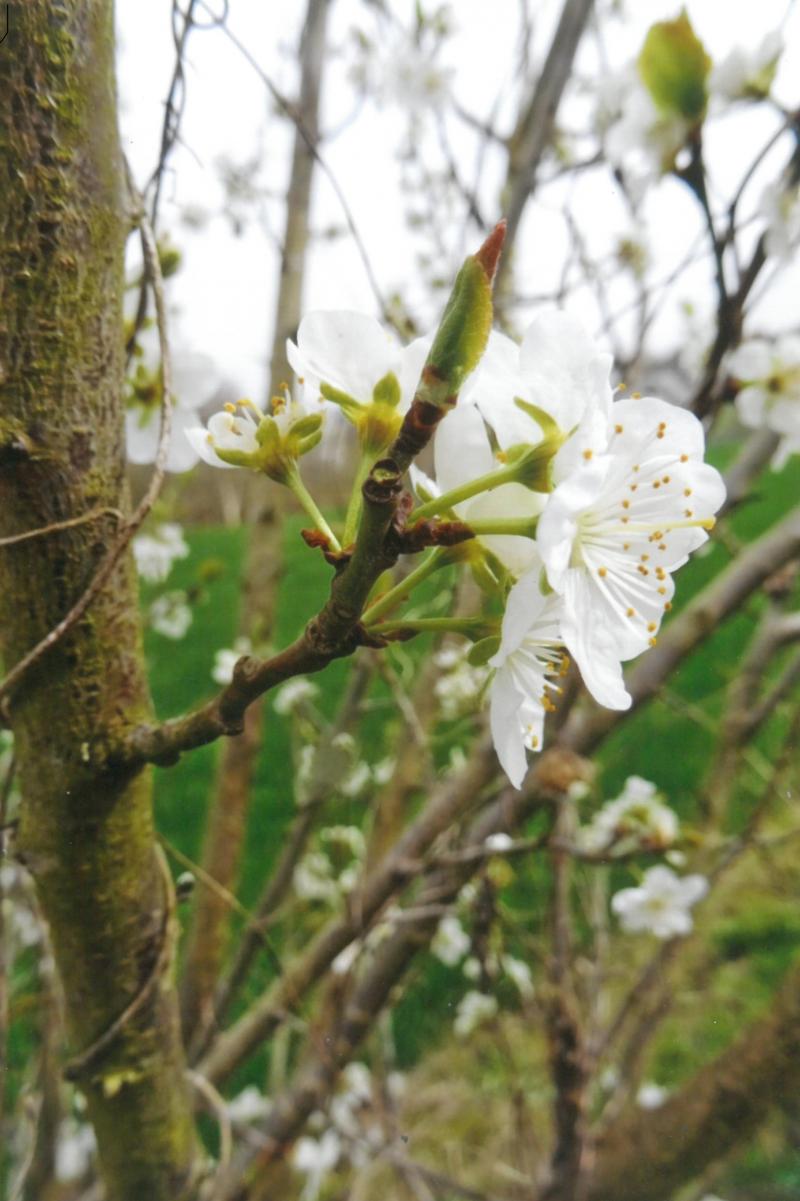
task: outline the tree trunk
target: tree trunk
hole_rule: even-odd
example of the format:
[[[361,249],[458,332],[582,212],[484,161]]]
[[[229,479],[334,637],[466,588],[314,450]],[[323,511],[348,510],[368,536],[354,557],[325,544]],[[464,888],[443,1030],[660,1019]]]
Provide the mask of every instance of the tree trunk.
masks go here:
[[[151,713],[143,666],[135,574],[128,554],[86,616],[31,669],[10,701],[10,721],[15,734],[22,795],[18,853],[34,876],[64,988],[74,1078],[86,1095],[109,1201],[172,1201],[196,1196],[198,1157],[171,978],[172,886],[153,838],[150,771],[110,772],[102,766],[125,735]],[[127,502],[122,441],[122,325],[123,253],[127,225],[116,115],[112,0],[29,0],[13,7],[10,34],[0,49],[0,193],[0,534],[12,535],[99,510],[125,510]],[[7,669],[59,621],[85,589],[114,536],[115,518],[106,512],[90,521],[0,549],[0,626]]]

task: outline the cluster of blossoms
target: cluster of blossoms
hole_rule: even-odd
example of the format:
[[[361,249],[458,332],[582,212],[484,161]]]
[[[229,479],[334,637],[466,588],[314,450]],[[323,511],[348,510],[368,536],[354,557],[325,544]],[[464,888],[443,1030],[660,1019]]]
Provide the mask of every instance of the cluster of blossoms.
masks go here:
[[[671,575],[706,538],[725,493],[717,471],[703,462],[704,438],[701,423],[690,413],[652,396],[615,399],[610,381],[611,357],[599,350],[578,322],[555,310],[540,315],[518,344],[493,331],[477,369],[464,381],[457,405],[439,424],[434,443],[434,480],[414,468],[411,477],[420,503],[408,521],[434,515],[467,523],[477,538],[467,557],[503,597],[505,611],[488,665],[495,671],[490,686],[491,727],[501,764],[517,788],[526,774],[526,749],[540,749],[546,712],[553,708],[571,657],[596,701],[609,708],[624,709],[632,703],[623,683],[621,664],[652,646],[675,589]],[[262,415],[249,405],[211,417],[207,430],[192,430],[191,439],[209,463],[252,467],[292,486],[335,548],[340,545],[299,481],[297,458],[321,438],[325,404],[337,404],[356,427],[363,453],[353,496],[370,465],[391,443],[412,400],[432,339],[422,337],[403,349],[376,321],[358,314],[318,312],[305,317],[288,353],[304,395],[301,403],[287,398],[274,415]],[[351,510],[341,542],[351,543],[356,527]]]
[[[655,784],[636,775],[627,779],[619,796],[603,805],[593,816],[591,822],[580,830],[579,843],[587,851],[602,853],[613,850],[616,854],[623,854],[636,850],[664,850],[676,841],[679,831],[678,820],[674,812],[661,798]]]

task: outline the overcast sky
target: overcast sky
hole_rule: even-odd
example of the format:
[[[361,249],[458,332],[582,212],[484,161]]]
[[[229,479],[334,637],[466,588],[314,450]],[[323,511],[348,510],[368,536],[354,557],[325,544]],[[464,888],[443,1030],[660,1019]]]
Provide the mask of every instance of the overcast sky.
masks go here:
[[[281,217],[277,199],[252,207],[240,237],[226,215],[218,164],[223,157],[236,164],[261,157],[260,184],[280,195],[286,181],[292,129],[274,113],[263,82],[221,29],[192,32],[186,57],[186,103],[180,138],[165,184],[160,226],[184,252],[184,268],[170,286],[178,346],[209,352],[242,392],[261,397],[267,372]],[[360,105],[347,76],[353,61],[353,29],[375,30],[369,6],[356,0],[334,0],[330,32],[331,53],[323,97],[323,129],[338,132],[326,141],[322,153],[348,199],[383,294],[402,288],[423,324],[434,319],[438,300],[414,280],[414,242],[406,232],[397,156],[408,122],[399,106]],[[163,108],[174,61],[169,0],[117,0],[122,141],[138,182],[143,186],[157,161]],[[461,0],[450,5],[456,31],[442,59],[453,71],[455,95],[469,112],[484,115],[503,92],[507,102],[497,124],[506,132],[508,116],[519,96],[519,81],[513,78],[520,0]],[[787,45],[776,92],[788,106],[800,103],[792,85],[800,76],[800,36],[796,9],[783,0],[688,0],[691,19],[715,61],[737,44],[752,47],[766,32],[783,24]],[[298,0],[230,0],[228,26],[279,88],[291,97],[296,81],[295,47],[306,5]],[[316,242],[306,292],[306,308],[338,307],[377,313],[376,300],[351,237]],[[525,293],[544,292],[558,280],[568,237],[559,213],[562,193],[554,186],[529,211],[517,255],[517,281]],[[667,274],[699,231],[697,210],[682,185],[667,179],[646,205],[646,226],[656,254],[655,273]],[[714,182],[721,195],[733,186],[775,123],[771,113],[742,110],[717,122],[708,133]],[[592,250],[601,254],[610,236],[624,232],[627,218],[609,172],[590,172],[571,198]],[[606,49],[613,64],[621,64],[635,55],[651,22],[677,15],[678,2],[628,0],[625,23],[616,22]],[[686,338],[678,301],[711,296],[705,263],[689,278],[655,328],[655,347],[662,350]],[[318,231],[343,224],[341,207],[328,180],[317,177],[313,218]],[[498,194],[505,156],[489,155],[481,196],[489,220],[500,217]],[[544,0],[529,5],[536,15],[534,59],[541,59],[561,4]],[[475,135],[454,118],[447,123],[449,140],[468,177],[473,167]],[[784,296],[800,282],[793,267],[761,321],[786,322]],[[598,75],[595,40],[587,38],[578,61],[578,72],[590,78]],[[577,295],[573,304],[590,324],[597,318],[589,298]],[[392,9],[402,21],[411,21],[413,3],[393,0]],[[436,139],[427,131],[428,161],[436,168]],[[781,147],[764,169],[773,174],[787,153]],[[186,224],[186,216],[206,218],[198,229]],[[459,254],[460,229],[450,251]]]

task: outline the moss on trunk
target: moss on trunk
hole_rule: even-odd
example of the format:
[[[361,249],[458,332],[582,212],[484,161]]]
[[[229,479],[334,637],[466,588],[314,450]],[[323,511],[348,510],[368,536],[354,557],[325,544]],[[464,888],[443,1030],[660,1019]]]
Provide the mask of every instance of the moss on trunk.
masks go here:
[[[71,1050],[79,1059],[139,997],[135,1011],[85,1064],[79,1078],[95,1128],[108,1194],[113,1201],[171,1201],[196,1195],[197,1151],[169,968],[171,885],[156,852],[152,824],[150,772],[104,774],[105,753],[150,712],[140,639],[135,576],[128,556],[88,614],[27,676],[10,703],[23,796],[18,848],[36,881],[64,985]],[[123,249],[128,227],[116,119],[111,0],[30,0],[14,8],[11,31],[0,51],[0,193],[0,520],[3,534],[14,534],[103,508],[127,507],[122,444],[122,331]],[[114,534],[113,517],[99,519],[0,550],[0,628],[8,668],[55,625],[86,587]]]

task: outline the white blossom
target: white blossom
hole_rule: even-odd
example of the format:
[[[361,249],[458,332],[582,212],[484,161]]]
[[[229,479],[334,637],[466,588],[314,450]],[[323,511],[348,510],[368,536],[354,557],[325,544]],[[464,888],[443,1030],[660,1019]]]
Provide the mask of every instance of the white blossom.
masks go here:
[[[513,840],[510,835],[504,832],[497,832],[487,837],[484,841],[484,845],[488,851],[501,853],[507,851],[513,846]]]
[[[351,70],[351,77],[358,87],[370,95],[379,107],[398,106],[409,112],[412,117],[418,118],[433,110],[440,109],[448,99],[453,72],[436,61],[436,47],[423,45],[402,28],[394,27],[388,41],[382,39],[378,44],[368,43],[358,61]]]
[[[55,1157],[55,1177],[60,1183],[65,1184],[82,1179],[90,1168],[96,1149],[96,1140],[92,1127],[86,1123],[79,1123],[71,1118],[66,1118],[59,1125]]]
[[[308,1136],[301,1137],[294,1145],[291,1155],[291,1162],[295,1169],[307,1177],[301,1201],[315,1201],[325,1177],[338,1163],[342,1153],[342,1143],[339,1135],[334,1129],[329,1129],[318,1139]]]
[[[759,205],[759,213],[765,222],[764,235],[766,252],[768,256],[787,262],[791,261],[800,239],[800,186],[796,185],[788,187],[781,181],[776,181],[767,185],[762,194]]]
[[[662,940],[689,933],[693,925],[691,909],[708,892],[708,881],[701,875],[695,874],[680,878],[668,867],[659,865],[649,869],[644,874],[641,886],[623,889],[615,894],[611,903],[612,910],[619,917],[622,928],[628,932],[649,932]]]
[[[254,1084],[246,1087],[234,1098],[226,1102],[225,1109],[228,1116],[232,1122],[245,1123],[255,1122],[267,1116],[271,1108],[270,1102]]]
[[[455,1034],[461,1038],[467,1037],[482,1024],[495,1016],[498,1010],[498,1003],[494,996],[474,990],[470,990],[462,997],[458,1005],[453,1027]]]
[[[754,48],[736,47],[719,63],[713,66],[709,79],[710,92],[728,103],[744,99],[761,99],[769,93],[783,48],[783,41],[779,31],[771,31]]]
[[[252,645],[250,639],[245,637],[239,637],[231,648],[221,648],[216,652],[211,674],[214,681],[223,687],[232,681],[235,665],[242,656],[250,654],[252,650]]]
[[[540,571],[534,570],[523,576],[510,591],[503,619],[500,647],[489,663],[496,669],[490,688],[490,722],[494,744],[500,763],[514,787],[520,788],[527,768],[526,749],[539,750],[542,746],[545,711],[554,707],[552,696],[560,691],[558,681],[566,666],[559,626],[561,603],[557,596],[545,596],[540,589]]]
[[[400,393],[395,409],[401,414],[410,407],[430,343],[430,338],[419,338],[405,348],[374,318],[356,312],[320,310],[307,314],[299,325],[296,344],[289,339],[286,346],[288,360],[309,404],[319,403],[321,389],[333,389],[362,407],[373,403],[376,386],[393,377]]]
[[[366,852],[366,845],[363,833],[357,826],[336,825],[323,829],[320,835],[321,842],[338,844],[346,848],[349,853],[357,858],[363,858]]]
[[[659,1108],[667,1099],[670,1091],[654,1082],[644,1082],[637,1091],[636,1101],[640,1108],[648,1110]]]
[[[471,940],[456,916],[447,914],[443,917],[439,923],[430,948],[434,956],[447,966],[454,967],[465,956],[471,945]]]
[[[305,900],[335,904],[340,896],[340,888],[332,873],[332,866],[326,855],[314,851],[306,853],[296,866],[293,878],[294,889],[298,897]]]
[[[149,623],[151,628],[163,636],[173,640],[180,640],[185,636],[192,622],[192,611],[187,601],[186,594],[180,591],[172,591],[157,597],[152,603],[149,610]]]
[[[501,956],[501,965],[504,972],[513,982],[522,998],[527,999],[535,995],[531,970],[527,963],[512,956],[505,954]]]
[[[178,473],[186,471],[196,464],[199,455],[186,433],[197,424],[197,412],[212,396],[219,386],[219,379],[212,361],[207,355],[188,351],[173,352],[173,392],[172,427],[167,465],[167,471]],[[158,446],[160,427],[160,405],[156,403],[137,403],[135,399],[126,409],[126,442],[128,459],[135,464],[146,464],[154,461]]]
[[[276,692],[273,703],[276,712],[282,716],[287,716],[300,706],[315,700],[319,693],[318,686],[304,677],[298,676],[290,680]]]
[[[655,638],[674,591],[671,574],[703,543],[726,494],[719,472],[703,462],[704,436],[701,423],[691,413],[656,398],[625,398],[612,405],[608,445],[601,455],[587,447],[577,468],[551,492],[537,528],[537,544],[546,568],[548,583],[562,599],[561,635],[589,690],[600,704],[613,709],[626,709],[631,703],[622,681],[621,662],[639,655]]]
[[[342,782],[339,789],[343,796],[350,798],[358,797],[372,781],[372,774],[369,766],[363,759],[355,765]]]
[[[602,806],[580,833],[580,844],[591,851],[602,851],[613,847],[619,854],[639,847],[665,849],[677,838],[679,830],[678,820],[673,810],[661,800],[656,785],[638,776],[633,776],[626,779],[621,795]]]
[[[771,344],[762,339],[753,339],[743,344],[728,358],[728,371],[742,385],[736,396],[737,411],[742,422],[749,427],[758,429],[765,427],[780,435],[781,440],[772,465],[780,468],[791,454],[800,452],[800,337],[789,333]]]
[[[444,670],[434,684],[434,692],[440,701],[442,716],[448,721],[474,710],[489,673],[485,667],[472,666],[468,661],[469,646],[446,647],[435,655],[435,663]]]
[[[151,533],[139,534],[133,541],[132,546],[138,572],[143,579],[151,583],[161,583],[166,579],[175,560],[186,558],[189,553],[189,547],[184,539],[181,526],[176,523],[162,523]]]
[[[690,124],[678,115],[664,112],[657,107],[635,68],[626,68],[619,80],[616,100],[617,110],[615,119],[607,114],[604,142],[606,156],[612,165],[625,173],[634,194],[640,196],[648,185],[673,169],[677,155],[686,143],[690,130]]]

